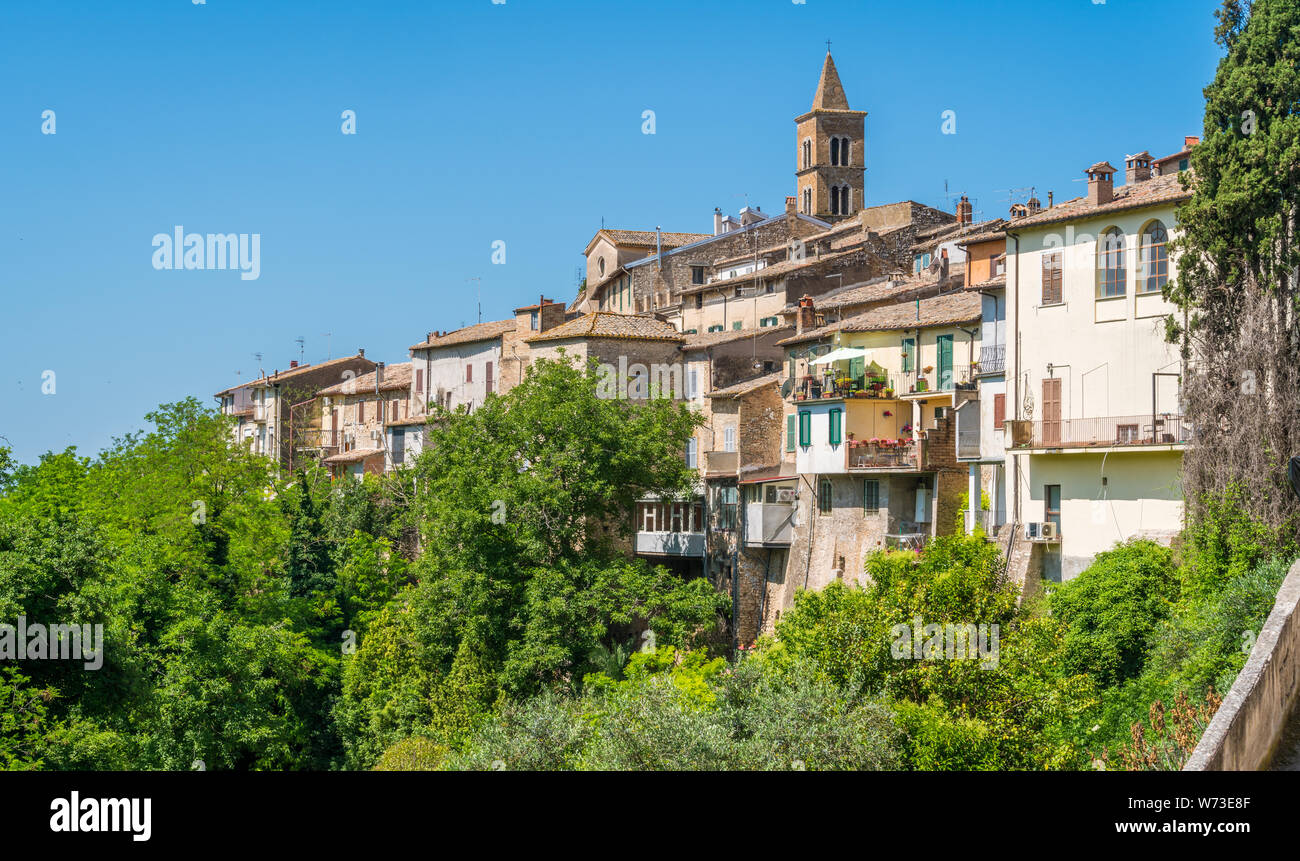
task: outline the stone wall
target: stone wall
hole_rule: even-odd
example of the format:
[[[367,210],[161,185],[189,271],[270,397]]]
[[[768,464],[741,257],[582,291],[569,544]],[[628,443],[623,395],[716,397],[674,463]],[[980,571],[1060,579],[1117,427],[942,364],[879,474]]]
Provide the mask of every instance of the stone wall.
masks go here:
[[[1268,767],[1276,752],[1289,718],[1300,704],[1300,612],[1300,561],[1290,569],[1279,591],[1273,608],[1247,661],[1184,768],[1189,771],[1236,770],[1260,770]]]

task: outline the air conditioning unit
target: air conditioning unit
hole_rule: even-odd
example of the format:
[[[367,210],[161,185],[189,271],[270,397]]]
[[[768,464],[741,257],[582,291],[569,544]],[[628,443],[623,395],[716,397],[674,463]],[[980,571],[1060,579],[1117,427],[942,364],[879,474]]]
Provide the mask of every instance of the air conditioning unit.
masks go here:
[[[791,503],[795,501],[796,497],[796,490],[793,488],[779,488],[776,492],[776,501],[779,503]]]
[[[1059,540],[1059,528],[1055,522],[1030,522],[1025,524],[1025,539],[1033,541],[1054,541]]]

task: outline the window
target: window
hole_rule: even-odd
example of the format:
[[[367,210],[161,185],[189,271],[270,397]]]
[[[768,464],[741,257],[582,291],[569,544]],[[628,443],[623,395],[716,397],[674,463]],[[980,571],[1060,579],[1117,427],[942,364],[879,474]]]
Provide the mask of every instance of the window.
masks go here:
[[[697,449],[698,443],[696,437],[691,437],[687,442],[685,455],[686,465],[693,469],[697,467]]]
[[[597,265],[598,267],[598,271],[601,276],[603,276],[605,272],[605,262],[603,257],[598,259]]]
[[[795,451],[796,441],[796,428],[798,417],[793,413],[787,416],[786,429],[786,444],[785,451],[790,452]]]
[[[812,161],[812,145],[810,140],[805,140],[802,144],[802,164],[803,168],[807,168],[811,167]]]
[[[357,404],[357,423],[364,423],[365,419],[365,402],[360,400]]]
[[[486,393],[492,393],[494,381],[493,372],[493,363],[489,360],[485,365],[485,389]]]
[[[533,330],[537,330],[539,326],[539,311],[532,311],[530,314],[530,328]]]
[[[472,375],[472,365],[466,364],[466,371],[465,382],[470,384],[473,380]]]
[[[1141,237],[1140,274],[1138,292],[1160,292],[1168,281],[1167,231],[1162,223],[1158,220],[1150,223],[1143,232]]]
[[[423,377],[424,373],[423,368],[415,371],[415,393],[423,393],[424,389],[424,379]]]
[[[799,412],[799,445],[806,447],[811,445],[811,411],[804,410]]]
[[[1045,506],[1045,520],[1056,524],[1058,533],[1060,533],[1061,521],[1061,500],[1060,485],[1046,485],[1044,494]]]
[[[830,514],[832,510],[832,485],[830,480],[824,478],[819,482],[818,505],[820,514]]]
[[[879,512],[880,492],[879,480],[868,479],[864,481],[864,489],[863,500],[864,514],[875,514]]]
[[[1117,228],[1111,228],[1104,233],[1098,242],[1097,251],[1098,275],[1096,297],[1100,299],[1124,296],[1126,288],[1125,245],[1124,234]]]
[[[1179,170],[1184,171],[1189,169],[1189,159],[1181,159],[1179,162]]]
[[[804,191],[804,202],[803,206],[805,214],[811,214],[812,209],[811,198],[811,189],[807,187]]]
[[[1060,304],[1063,300],[1062,287],[1062,253],[1058,251],[1048,254],[1044,254],[1042,258],[1042,292],[1041,301],[1042,305]]]
[[[1006,395],[1001,393],[994,395],[993,406],[993,418],[995,430],[1001,431],[1005,422],[1005,403]]]
[[[738,489],[734,486],[719,487],[715,499],[718,510],[718,528],[723,531],[730,531],[735,528],[737,517]]]
[[[838,187],[833,186],[830,190],[830,211],[832,215],[839,214],[839,198]]]
[[[691,266],[691,278],[692,284],[699,285],[705,284],[705,266]]]
[[[828,443],[833,446],[838,445],[842,442],[842,419],[843,411],[837,407],[828,411]]]
[[[743,321],[734,321],[732,325],[733,330],[741,330],[743,326]]]
[[[719,332],[723,331],[724,326],[720,325],[712,325],[707,328],[707,333]]]
[[[847,215],[852,213],[851,200],[851,189],[847,186],[843,186],[841,189],[841,214]]]
[[[1117,427],[1117,435],[1116,442],[1119,444],[1129,444],[1138,442],[1138,424],[1119,424]]]
[[[916,348],[916,342],[914,338],[906,338],[902,340],[902,373],[908,373],[915,370]]]
[[[832,166],[838,166],[840,163],[840,139],[837,137],[832,137],[830,142],[831,146],[831,162]]]
[[[686,371],[686,399],[692,399],[699,397],[699,369],[691,367]]]
[[[393,465],[401,465],[405,463],[405,445],[404,432],[399,428],[392,431],[391,454]]]
[[[736,425],[727,425],[724,429],[724,451],[729,452],[736,452]]]

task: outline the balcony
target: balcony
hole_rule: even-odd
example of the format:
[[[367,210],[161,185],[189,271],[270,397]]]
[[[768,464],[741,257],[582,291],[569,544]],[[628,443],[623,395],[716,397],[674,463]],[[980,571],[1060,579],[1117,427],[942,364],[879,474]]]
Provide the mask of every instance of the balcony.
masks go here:
[[[701,532],[637,532],[635,538],[635,551],[639,554],[697,557],[703,557],[705,548],[705,535]]]
[[[981,432],[977,429],[971,430],[959,430],[957,434],[957,458],[979,458],[981,454]]]
[[[800,376],[793,387],[792,396],[797,400],[847,399],[847,398],[896,400],[896,394],[893,381],[886,376],[837,377],[829,374],[825,376],[811,375]]]
[[[972,367],[968,365],[955,365],[941,372],[931,367],[930,371],[925,370],[904,372],[898,379],[900,396],[904,398],[923,398],[937,393],[941,394],[958,390],[974,390],[976,386],[972,372]]]
[[[738,451],[706,451],[704,455],[704,474],[735,474],[738,470]]]
[[[850,440],[847,446],[847,465],[850,470],[884,470],[917,471],[920,467],[921,443],[913,439],[889,440],[864,441]]]
[[[1005,344],[982,346],[979,360],[973,373],[977,376],[990,375],[1004,373],[1005,369]]]
[[[1017,449],[1106,448],[1122,446],[1175,445],[1186,444],[1192,440],[1192,424],[1181,415],[1165,414],[1034,421],[1020,420],[1007,422],[1011,447]]]
[[[752,502],[746,505],[745,545],[750,546],[785,546],[791,543],[793,529],[794,507],[789,503],[774,503]]]

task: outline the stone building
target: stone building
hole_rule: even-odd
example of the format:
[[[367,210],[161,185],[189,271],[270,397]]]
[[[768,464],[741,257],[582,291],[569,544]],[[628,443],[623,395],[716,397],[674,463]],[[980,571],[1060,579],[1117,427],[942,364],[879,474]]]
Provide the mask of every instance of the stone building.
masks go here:
[[[322,430],[322,462],[336,478],[346,475],[379,474],[386,470],[394,458],[389,446],[393,437],[386,431],[389,424],[412,419],[413,406],[410,397],[412,366],[409,362],[387,366],[382,362],[371,372],[322,389],[317,392],[325,417]]]
[[[377,363],[365,358],[365,350],[359,350],[357,354],[316,364],[302,364],[291,360],[289,370],[276,372],[216,393],[220,411],[237,419],[232,431],[236,441],[246,445],[254,452],[275,460],[288,472],[314,462],[324,454],[322,412],[317,393],[320,389],[371,371]]]

